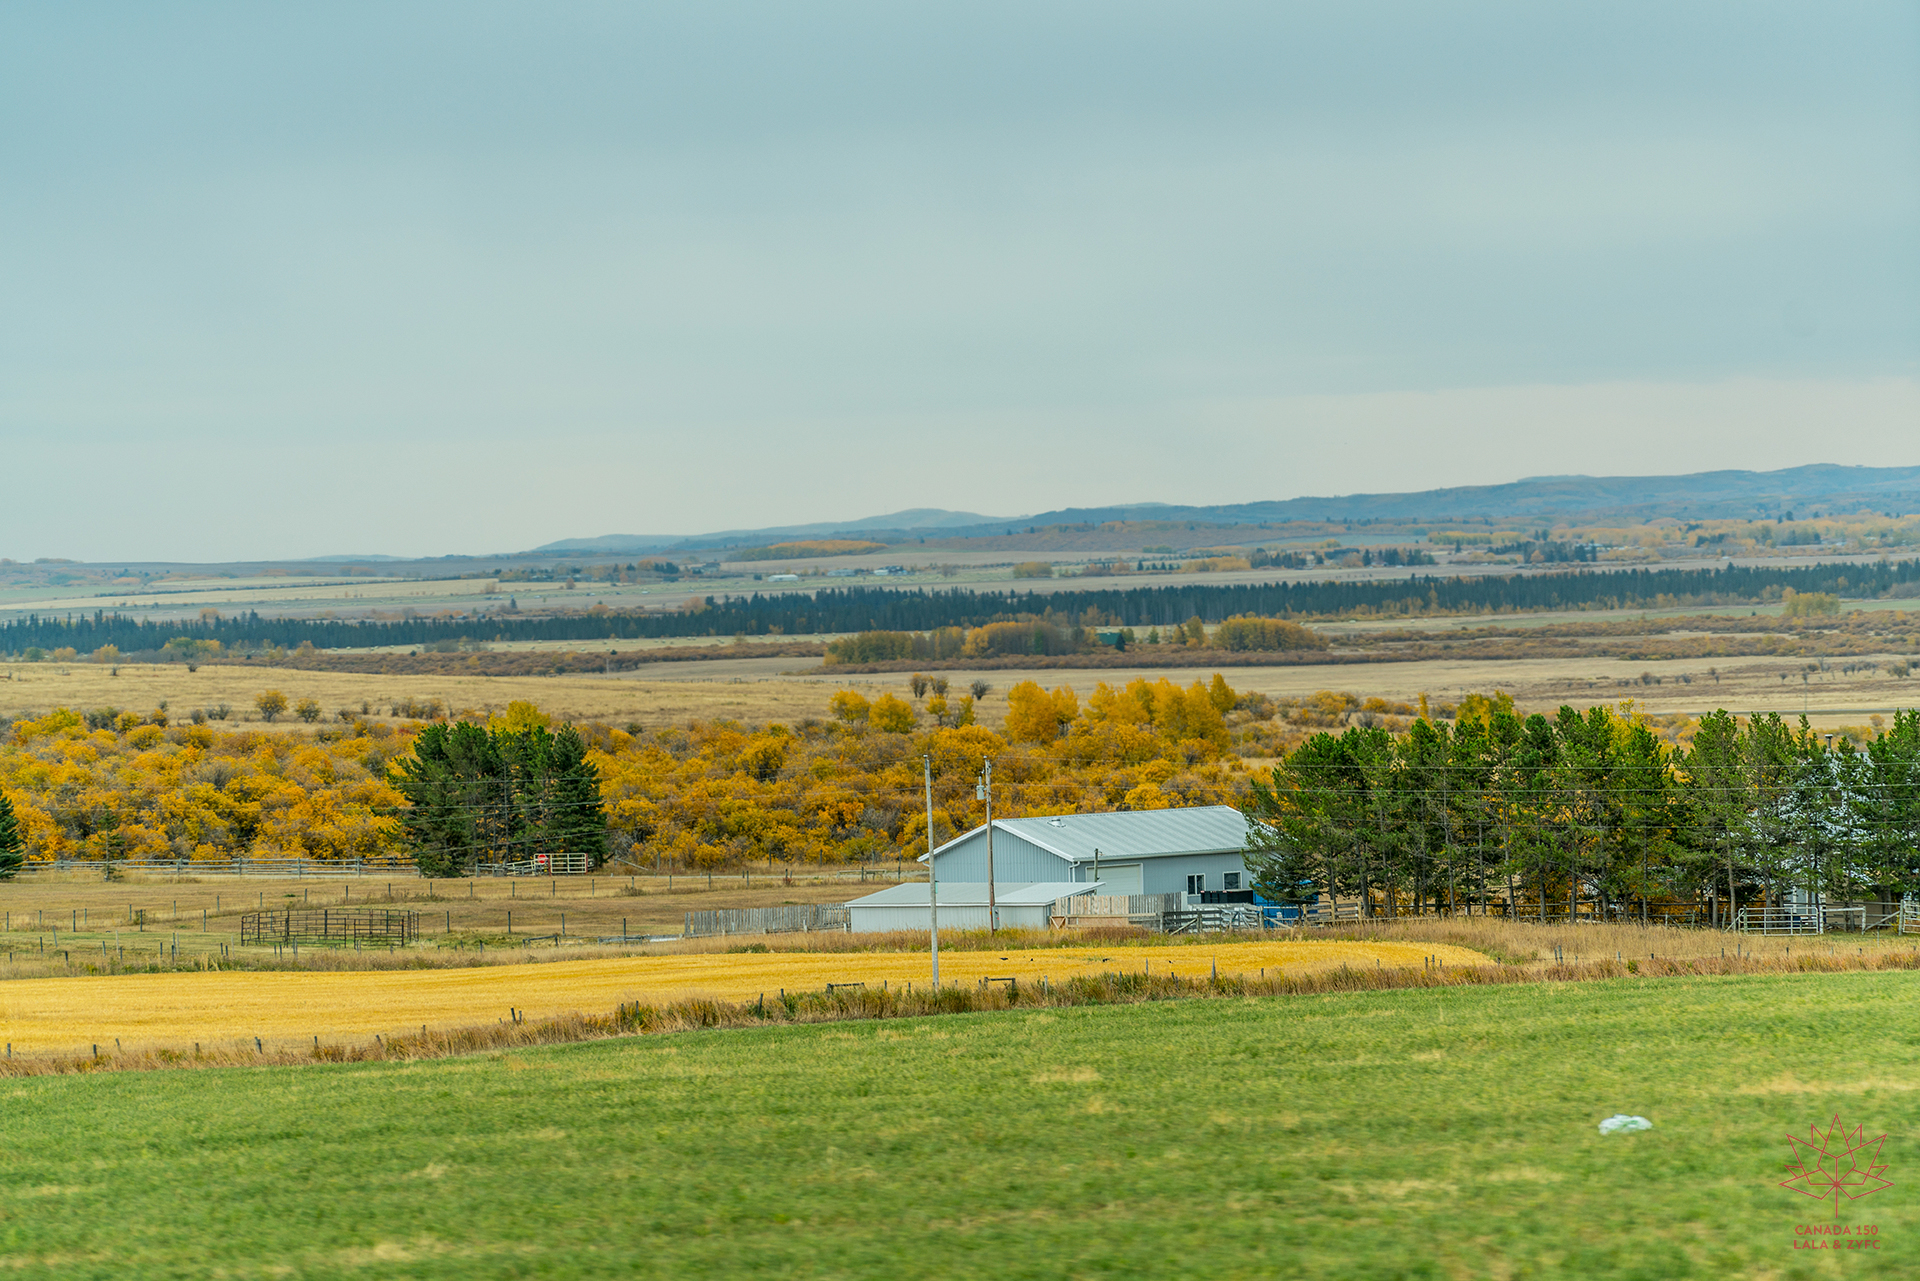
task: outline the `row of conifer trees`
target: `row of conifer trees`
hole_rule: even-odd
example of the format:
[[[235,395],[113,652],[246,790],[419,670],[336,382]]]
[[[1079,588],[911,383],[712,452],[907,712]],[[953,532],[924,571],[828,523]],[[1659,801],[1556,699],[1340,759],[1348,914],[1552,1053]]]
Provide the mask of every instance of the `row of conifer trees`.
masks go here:
[[[1260,834],[1248,861],[1255,885],[1278,902],[1310,902],[1320,895],[1365,900],[1368,912],[1505,911],[1518,915],[1638,915],[1676,907],[1709,923],[1754,903],[1886,901],[1920,889],[1920,713],[1909,711],[1862,748],[1772,715],[1738,718],[1722,710],[1704,717],[1684,750],[1662,740],[1649,725],[1604,707],[1521,718],[1506,701],[1466,712],[1453,725],[1420,718],[1404,736],[1359,726],[1310,738],[1253,787],[1247,806]]]

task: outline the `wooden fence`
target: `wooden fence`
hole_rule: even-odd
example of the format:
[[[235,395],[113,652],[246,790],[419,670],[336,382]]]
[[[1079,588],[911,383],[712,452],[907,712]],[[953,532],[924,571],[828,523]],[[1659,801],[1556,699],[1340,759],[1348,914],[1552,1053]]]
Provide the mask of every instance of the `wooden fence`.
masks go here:
[[[1186,896],[1177,893],[1122,895],[1089,894],[1077,895],[1060,901],[1053,923],[1058,926],[1073,927],[1104,924],[1144,924],[1157,929],[1157,919],[1161,913],[1182,910]],[[1150,922],[1147,917],[1157,918]]]
[[[693,937],[738,934],[761,934],[787,932],[847,931],[850,927],[850,910],[844,905],[784,905],[774,907],[747,909],[718,909],[685,913],[684,936]]]

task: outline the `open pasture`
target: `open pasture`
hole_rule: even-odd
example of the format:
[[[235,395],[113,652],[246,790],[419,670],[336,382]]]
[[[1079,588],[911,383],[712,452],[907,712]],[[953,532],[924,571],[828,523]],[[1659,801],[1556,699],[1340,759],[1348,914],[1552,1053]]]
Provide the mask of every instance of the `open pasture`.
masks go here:
[[[711,670],[728,664],[691,663],[703,674],[687,680],[678,672],[648,670],[640,677],[569,676],[395,675],[301,670],[257,664],[212,664],[189,673],[185,664],[121,664],[116,668],[89,662],[16,664],[0,669],[0,714],[18,718],[63,706],[81,710],[109,707],[150,715],[164,703],[172,721],[185,721],[195,709],[231,708],[226,727],[285,731],[309,728],[289,712],[270,724],[259,719],[254,700],[269,688],[283,692],[292,706],[309,697],[320,704],[322,721],[335,723],[343,711],[351,718],[402,721],[389,715],[395,704],[436,699],[454,711],[502,712],[512,700],[530,700],[558,719],[656,726],[719,718],[789,721],[825,714],[825,695],[814,683],[785,676],[783,671],[816,665],[817,659],[742,660],[772,664],[764,671]]]
[[[220,971],[34,978],[0,984],[0,1037],[20,1053],[85,1053],[90,1045],[116,1044],[125,1050],[260,1041],[275,1048],[319,1037],[327,1041],[492,1023],[516,1010],[533,1019],[605,1012],[626,1001],[660,1004],[697,997],[743,1004],[785,990],[820,991],[832,984],[927,985],[930,959],[925,952],[734,952],[644,956],[474,967],[364,971]],[[1114,971],[1200,978],[1217,968],[1222,977],[1268,971],[1303,974],[1341,967],[1420,967],[1429,956],[1453,966],[1484,964],[1487,957],[1453,946],[1286,939],[1213,945],[946,952],[942,957],[942,983],[971,985],[1003,978],[1027,984]]]
[[[839,688],[908,696],[906,674],[837,673],[808,658],[753,657],[667,664],[612,675],[498,676],[451,674],[392,675],[214,664],[189,673],[183,664],[121,665],[117,671],[90,663],[15,665],[0,683],[0,715],[18,718],[63,706],[84,710],[107,707],[150,715],[163,704],[175,722],[225,703],[232,711],[224,727],[283,733],[311,728],[288,713],[270,724],[259,719],[253,701],[268,688],[282,691],[293,705],[309,697],[320,704],[324,724],[346,716],[399,725],[409,718],[390,715],[396,705],[434,699],[457,712],[496,714],[514,700],[531,701],[559,720],[655,728],[701,720],[790,723],[827,716],[827,698]],[[1715,709],[1808,716],[1817,729],[1861,725],[1920,700],[1920,685],[1887,672],[1900,655],[1883,655],[1875,671],[1804,673],[1805,661],[1784,658],[1694,659],[1551,658],[1474,661],[1461,659],[1219,668],[1201,653],[1191,668],[943,670],[956,690],[985,679],[993,692],[976,707],[980,723],[997,730],[1005,720],[1007,690],[1022,680],[1073,688],[1083,700],[1101,682],[1118,685],[1139,677],[1187,685],[1223,670],[1236,691],[1299,700],[1325,688],[1413,703],[1423,694],[1450,703],[1469,692],[1507,691],[1522,711],[1550,714],[1563,704],[1581,707],[1629,698],[1650,715],[1699,715]]]
[[[1543,984],[1141,1004],[675,1034],[412,1063],[41,1077],[10,1082],[0,1172],[5,1266],[21,1277],[185,1276],[644,1277],[1377,1277],[1783,1278],[1906,1276],[1919,1243],[1920,1213],[1902,1181],[1920,1125],[1920,1056],[1910,1038],[1911,974],[1853,973]],[[1836,1115],[1887,1140],[1892,1189],[1846,1204],[1839,1220],[1879,1248],[1846,1257],[1800,1249],[1833,1208],[1780,1186],[1789,1143]],[[1595,1123],[1619,1111],[1651,1118],[1651,1132],[1602,1137]]]
[[[981,721],[997,727],[1005,718],[1005,690],[1025,679],[1049,688],[1071,686],[1083,701],[1100,682],[1120,686],[1138,677],[1187,685],[1220,671],[1236,691],[1297,700],[1327,689],[1415,704],[1423,693],[1437,703],[1451,703],[1468,693],[1502,690],[1512,695],[1521,712],[1551,715],[1563,704],[1580,708],[1630,699],[1648,715],[1699,715],[1722,708],[1741,714],[1775,712],[1792,717],[1805,712],[1816,727],[1856,726],[1920,702],[1920,681],[1892,676],[1888,668],[1906,658],[1890,653],[1878,657],[1878,670],[1805,672],[1807,661],[1796,658],[1732,658],[1634,659],[1599,656],[1571,658],[1433,659],[1357,663],[1222,667],[1209,664],[1203,649],[1186,668],[1117,668],[947,669],[938,673],[963,690],[976,678],[988,680],[995,692],[981,707]],[[745,658],[704,664],[680,664],[674,672],[647,675],[661,684],[708,681],[729,673],[771,689],[813,683],[818,689],[815,716],[829,689],[855,687],[872,696],[884,690],[905,696],[906,678],[898,674],[835,674],[829,669],[794,674],[795,660]]]
[[[1223,669],[1237,690],[1285,700],[1332,688],[1412,704],[1424,693],[1443,704],[1470,692],[1505,690],[1528,712],[1631,698],[1652,715],[1698,715],[1714,709],[1808,715],[1820,728],[1864,724],[1920,698],[1910,672],[1916,635],[1893,607],[1912,602],[1882,601],[1849,608],[1848,620],[1882,615],[1895,621],[1834,640],[1830,651],[1796,639],[1778,654],[1675,657],[1661,645],[1701,642],[1713,631],[1714,611],[1568,611],[1469,617],[1380,618],[1314,624],[1357,661],[1220,667],[1223,654],[1196,649],[1188,666],[948,668],[938,672],[960,690],[981,678],[994,690],[975,710],[982,723],[996,728],[1004,721],[1006,691],[1022,680],[1073,687],[1083,699],[1097,683],[1122,684],[1137,677],[1187,684]],[[215,663],[189,673],[184,664],[14,663],[0,669],[0,715],[16,717],[56,706],[117,708],[149,715],[164,703],[174,720],[224,704],[249,728],[299,728],[290,714],[269,726],[257,719],[253,701],[264,689],[280,689],[294,703],[311,697],[328,723],[341,716],[386,719],[397,705],[435,700],[456,711],[495,712],[517,699],[532,701],[559,718],[657,727],[701,718],[791,722],[825,715],[828,694],[844,686],[906,694],[907,674],[842,672],[809,657],[735,651],[728,637],[616,642],[618,649],[725,646],[713,659],[647,664],[632,670],[554,675],[481,673],[478,658],[448,655],[441,670],[405,674],[310,670],[251,663]],[[1448,633],[1490,625],[1518,635],[1483,642],[1461,641],[1455,654]],[[1602,636],[1609,626],[1670,618],[1674,632]],[[1407,628],[1429,635],[1427,642],[1396,658],[1391,638]],[[592,645],[542,641],[501,648],[600,652]],[[1745,646],[1754,640],[1745,608],[1719,610],[1743,624],[1729,639]],[[1532,643],[1526,635],[1555,627],[1567,633]],[[1794,634],[1805,622],[1781,617],[1780,631]]]
[[[0,883],[0,948],[18,969],[68,954],[81,965],[107,957],[139,963],[165,950],[169,956],[235,955],[243,915],[267,909],[370,908],[418,911],[424,949],[514,946],[530,937],[583,941],[609,936],[679,934],[688,911],[838,902],[893,882],[897,864],[878,866],[869,881],[852,872],[769,874],[763,869],[714,874],[477,878],[431,881],[406,875],[358,877],[138,877],[107,882],[94,875],[46,873]]]

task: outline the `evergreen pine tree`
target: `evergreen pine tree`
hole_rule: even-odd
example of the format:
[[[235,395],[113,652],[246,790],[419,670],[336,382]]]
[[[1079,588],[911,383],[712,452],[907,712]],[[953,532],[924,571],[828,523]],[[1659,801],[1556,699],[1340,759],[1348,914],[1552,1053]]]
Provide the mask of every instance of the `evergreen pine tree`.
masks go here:
[[[0,792],[0,879],[8,879],[17,873],[24,863],[24,848],[19,832],[18,820],[10,800],[4,792]]]
[[[570,724],[554,735],[551,759],[550,789],[555,827],[560,837],[559,847],[569,852],[588,854],[591,867],[599,867],[606,858],[606,823],[597,768],[587,758],[586,742]]]
[[[392,763],[388,780],[410,803],[393,811],[422,875],[451,876],[467,874],[477,862],[520,862],[562,852],[585,853],[594,867],[605,861],[606,825],[597,769],[586,759],[586,743],[570,725],[553,734],[544,727],[488,729],[470,721],[428,726],[419,733],[412,756]]]

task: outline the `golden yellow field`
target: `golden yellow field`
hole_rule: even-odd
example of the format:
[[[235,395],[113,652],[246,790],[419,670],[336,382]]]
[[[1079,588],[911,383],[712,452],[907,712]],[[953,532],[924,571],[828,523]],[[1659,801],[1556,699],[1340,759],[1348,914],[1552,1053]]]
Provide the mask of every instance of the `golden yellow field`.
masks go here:
[[[201,972],[19,980],[0,984],[0,1038],[20,1053],[87,1052],[89,1046],[226,1048],[259,1037],[269,1048],[307,1042],[369,1041],[375,1035],[493,1023],[517,1009],[532,1018],[608,1011],[624,1001],[657,1003],[700,996],[742,1003],[786,989],[817,991],[832,983],[926,985],[930,966],[927,953],[734,953],[654,956],[441,970],[356,972]],[[1448,965],[1485,964],[1484,954],[1442,944],[1320,941],[1261,941],[1197,946],[1040,949],[1024,951],[943,953],[942,983],[976,984],[983,978],[1014,977],[1024,983],[1106,971],[1142,971],[1202,978],[1216,962],[1222,976],[1280,970],[1291,975],[1349,966],[1421,967],[1430,956]]]

